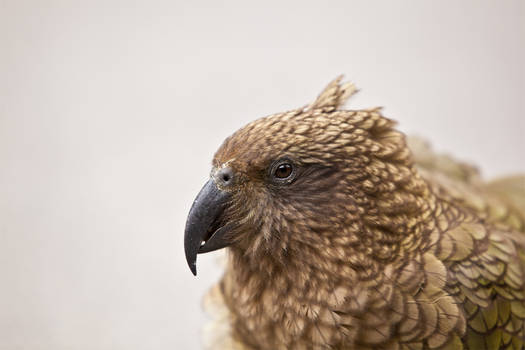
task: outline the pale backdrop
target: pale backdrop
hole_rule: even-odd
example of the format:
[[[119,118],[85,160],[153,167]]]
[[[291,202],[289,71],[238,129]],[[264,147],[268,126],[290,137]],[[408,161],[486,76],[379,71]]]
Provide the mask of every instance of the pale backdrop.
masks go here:
[[[385,106],[384,114],[399,121],[402,130],[426,136],[437,148],[477,164],[487,177],[525,171],[524,63],[525,59],[525,1],[401,1],[277,2],[253,5],[246,2],[136,1],[0,1],[0,349],[60,350],[65,349],[200,349],[199,331],[206,318],[200,308],[201,295],[221,274],[212,255],[199,256],[198,279],[189,272],[183,254],[183,227],[193,198],[207,178],[212,154],[227,135],[256,117],[301,106],[312,100],[324,85],[342,72],[362,90],[349,104],[349,108]]]

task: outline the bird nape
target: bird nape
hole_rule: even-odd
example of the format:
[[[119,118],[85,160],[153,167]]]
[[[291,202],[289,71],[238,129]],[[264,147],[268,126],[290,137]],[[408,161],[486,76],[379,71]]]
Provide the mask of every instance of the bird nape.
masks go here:
[[[259,119],[245,126],[226,139],[213,158],[211,177],[199,194],[190,211],[185,230],[185,253],[190,268],[195,275],[197,254],[227,247],[228,257],[224,275],[206,298],[220,312],[207,346],[218,349],[524,349],[525,337],[525,176],[516,176],[489,183],[483,182],[474,167],[434,153],[423,141],[408,139],[395,128],[395,122],[382,116],[380,109],[346,110],[340,107],[356,90],[353,85],[338,78],[329,84],[314,102],[304,107]]]

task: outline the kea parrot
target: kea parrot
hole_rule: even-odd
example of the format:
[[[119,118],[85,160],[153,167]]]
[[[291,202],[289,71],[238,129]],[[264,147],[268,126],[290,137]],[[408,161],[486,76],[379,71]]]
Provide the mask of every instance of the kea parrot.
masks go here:
[[[517,175],[490,182],[483,182],[476,168],[447,156],[434,153],[423,140],[408,138],[396,128],[396,123],[382,115],[381,109],[347,110],[341,106],[357,90],[352,83],[344,83],[340,77],[330,83],[312,103],[297,109],[264,117],[248,124],[226,139],[214,155],[210,178],[198,194],[189,212],[184,235],[185,255],[191,271],[195,274],[197,255],[226,247],[225,274],[205,297],[205,305],[215,319],[206,329],[205,347],[218,349],[525,349],[525,176]]]

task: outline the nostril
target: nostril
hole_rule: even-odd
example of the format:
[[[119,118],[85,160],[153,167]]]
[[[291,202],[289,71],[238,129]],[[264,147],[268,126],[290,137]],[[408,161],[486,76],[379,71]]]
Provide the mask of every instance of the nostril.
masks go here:
[[[233,172],[231,168],[227,167],[225,168],[220,169],[216,176],[224,185],[228,185],[232,182],[233,178]]]

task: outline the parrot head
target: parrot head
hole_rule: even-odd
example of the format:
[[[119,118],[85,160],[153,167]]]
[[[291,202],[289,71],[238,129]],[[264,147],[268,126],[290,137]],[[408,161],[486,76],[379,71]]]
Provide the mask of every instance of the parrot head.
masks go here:
[[[187,219],[184,238],[186,259],[191,270],[196,276],[196,255],[228,247],[246,258],[253,265],[261,264],[261,256],[268,257],[278,265],[301,264],[311,254],[329,259],[342,259],[350,252],[362,262],[369,258],[388,259],[398,247],[399,237],[390,233],[403,231],[393,225],[407,225],[401,220],[392,220],[392,215],[409,215],[411,204],[422,190],[406,179],[414,176],[409,153],[402,134],[393,129],[394,122],[381,116],[379,109],[348,111],[338,109],[356,90],[352,83],[341,84],[341,76],[328,85],[313,103],[305,107],[259,119],[245,126],[226,139],[214,156],[210,178],[195,199]],[[396,197],[389,196],[395,189]]]

